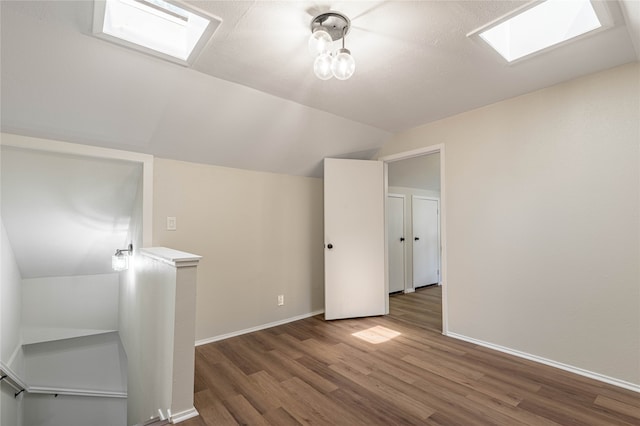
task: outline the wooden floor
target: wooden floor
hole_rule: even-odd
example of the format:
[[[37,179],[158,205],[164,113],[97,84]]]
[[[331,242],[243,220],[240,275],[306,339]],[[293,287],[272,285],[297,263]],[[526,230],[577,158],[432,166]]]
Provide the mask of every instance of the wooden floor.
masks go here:
[[[390,297],[390,316],[326,322],[319,316],[198,347],[196,352],[195,405],[200,415],[181,424],[186,426],[249,425],[493,425],[640,425],[640,394],[618,388],[539,364],[442,336],[440,287],[429,287],[412,294]]]

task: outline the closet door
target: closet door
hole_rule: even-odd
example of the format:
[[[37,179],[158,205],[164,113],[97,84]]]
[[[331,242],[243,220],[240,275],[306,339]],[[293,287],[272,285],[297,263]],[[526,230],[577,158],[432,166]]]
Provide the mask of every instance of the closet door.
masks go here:
[[[405,225],[404,221],[405,213],[405,195],[389,194],[387,198],[387,234],[389,278],[389,293],[401,291],[405,290]]]
[[[425,197],[413,196],[412,201],[413,250],[413,288],[433,284],[439,283],[440,244],[439,237],[439,200]]]

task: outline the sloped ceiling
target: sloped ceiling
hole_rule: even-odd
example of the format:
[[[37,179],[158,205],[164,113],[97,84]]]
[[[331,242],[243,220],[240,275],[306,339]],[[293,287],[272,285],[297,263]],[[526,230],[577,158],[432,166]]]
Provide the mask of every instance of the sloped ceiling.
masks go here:
[[[11,148],[3,145],[0,156],[1,176],[1,209],[2,217],[22,278],[86,275],[112,273],[111,258],[117,248],[125,248],[132,214],[136,206],[136,198],[141,177],[141,165],[122,161],[97,159]]]
[[[370,158],[395,132],[597,71],[638,60],[631,34],[638,35],[637,8],[633,1],[607,1],[615,25],[607,29],[510,67],[500,62],[492,52],[466,37],[467,33],[524,4],[520,1],[349,1],[336,2],[298,1],[188,1],[193,6],[224,21],[191,69],[111,44],[92,35],[93,1],[45,1],[0,1],[2,18],[1,105],[2,131],[147,153],[162,157],[233,167],[306,176],[320,176],[323,157]],[[350,16],[353,27],[345,42],[358,63],[354,77],[347,81],[315,79],[306,45],[311,17],[329,9],[338,10]]]

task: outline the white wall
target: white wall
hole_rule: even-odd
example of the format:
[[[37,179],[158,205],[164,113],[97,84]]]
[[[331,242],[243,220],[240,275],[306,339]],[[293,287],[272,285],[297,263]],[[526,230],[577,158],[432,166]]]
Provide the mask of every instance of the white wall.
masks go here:
[[[129,240],[133,243],[135,255],[132,257],[129,270],[119,274],[120,279],[118,327],[120,336],[127,355],[128,392],[127,411],[127,425],[141,424],[158,415],[158,409],[166,410],[171,405],[171,366],[173,350],[173,319],[175,288],[175,269],[141,255],[139,249],[143,248],[142,227],[142,216],[143,184],[142,179],[139,184],[129,227]]]
[[[413,188],[394,186],[388,186],[388,194],[394,194],[405,195],[404,225],[406,242],[411,242],[413,234],[412,207],[412,196],[420,196],[434,198],[440,200],[440,191],[426,190]],[[413,288],[413,244],[405,244],[405,280],[406,284],[405,289],[409,289]]]
[[[21,288],[21,277],[2,219],[0,218],[0,343],[0,361],[18,374],[23,375],[23,363],[21,347],[20,326],[22,293]],[[3,381],[1,385],[0,408],[0,425],[22,425],[22,398],[13,398],[15,390]]]
[[[19,395],[16,399],[14,396],[17,391],[3,380],[0,384],[0,425],[15,426],[21,426],[24,424],[23,419],[23,396]]]
[[[153,417],[158,416],[158,408],[165,409],[171,407],[171,379],[173,348],[173,330],[175,291],[175,269],[137,253],[132,260],[132,264],[129,270],[121,273],[120,335],[127,357],[128,394],[127,425],[141,424]]]
[[[118,398],[101,398],[63,395],[56,396],[45,394],[27,394],[24,401],[25,413],[24,424],[30,426],[49,426],[53,425],[76,426],[121,426],[126,424],[126,399]],[[13,425],[7,422],[7,426]]]
[[[111,256],[117,248],[124,248],[134,202],[142,170],[141,165],[135,162],[34,149],[25,149],[5,145],[5,143],[30,143],[33,139],[12,135],[2,134],[1,163],[2,216],[23,278],[104,274],[111,273]],[[42,142],[56,146],[56,141],[36,140]]]
[[[65,329],[72,333],[76,330],[118,330],[119,280],[117,272],[110,274],[22,279],[23,298],[22,305],[22,323],[26,330],[32,328]],[[43,332],[37,334],[42,334],[42,338],[35,337],[31,339],[25,336],[29,342],[40,340],[48,340]],[[51,338],[63,338],[65,333],[56,332]]]
[[[0,328],[0,360],[14,370],[14,365],[16,351],[21,345],[20,327],[21,323],[21,309],[23,297],[21,282],[21,275],[16,262],[4,225],[0,219],[1,266],[0,275],[1,279],[0,294],[1,323]],[[19,375],[21,371],[16,371]]]
[[[154,216],[153,237],[155,246],[164,246],[204,256],[198,267],[196,339],[202,340],[321,310],[324,304],[322,180],[316,179],[242,170],[155,158],[154,167]],[[177,231],[166,231],[166,216],[177,217]],[[285,294],[285,306],[277,307],[277,294]]]
[[[24,345],[26,372],[25,379],[30,388],[67,389],[78,391],[86,391],[127,393],[126,359],[117,332],[111,332],[81,337]]]
[[[640,177],[639,172],[640,64],[634,63],[571,81],[406,131],[384,146],[379,157],[440,143],[445,145],[445,178],[448,273],[446,280],[449,314],[449,331],[583,369],[640,386]]]

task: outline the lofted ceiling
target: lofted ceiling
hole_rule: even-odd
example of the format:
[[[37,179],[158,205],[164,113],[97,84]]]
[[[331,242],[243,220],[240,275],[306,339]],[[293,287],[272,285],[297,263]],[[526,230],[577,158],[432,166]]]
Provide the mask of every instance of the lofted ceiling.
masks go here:
[[[168,158],[256,170],[306,176],[321,176],[321,162],[324,157],[372,158],[381,146],[396,132],[548,86],[640,59],[640,9],[637,1],[607,1],[614,25],[610,28],[513,65],[505,65],[491,51],[465,35],[526,3],[521,1],[186,1],[189,5],[222,19],[223,23],[190,69],[110,43],[92,36],[93,1],[1,1],[1,85],[2,131],[140,152]],[[311,17],[331,9],[345,13],[353,23],[345,42],[356,60],[356,74],[348,81],[320,81],[314,76],[307,46]]]

